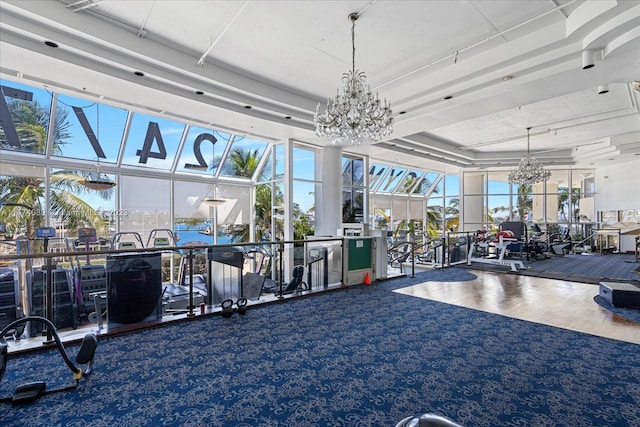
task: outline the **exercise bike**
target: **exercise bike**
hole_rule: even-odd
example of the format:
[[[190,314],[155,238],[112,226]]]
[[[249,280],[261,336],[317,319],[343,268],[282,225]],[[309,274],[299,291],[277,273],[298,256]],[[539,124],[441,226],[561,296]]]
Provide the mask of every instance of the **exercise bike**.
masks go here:
[[[8,345],[3,337],[12,330],[28,322],[35,322],[44,324],[52,335],[57,347],[69,369],[73,372],[73,378],[75,384],[65,387],[50,390],[46,390],[46,383],[43,381],[31,382],[17,386],[12,396],[0,398],[0,402],[11,401],[13,405],[32,403],[45,394],[72,390],[78,387],[81,378],[88,375],[92,372],[94,361],[94,357],[97,346],[97,339],[94,333],[89,333],[84,336],[81,346],[75,358],[76,363],[86,366],[84,370],[73,363],[69,357],[56,331],[55,325],[46,318],[37,316],[27,316],[14,321],[7,325],[0,333],[0,382],[2,379],[7,366],[8,354]]]

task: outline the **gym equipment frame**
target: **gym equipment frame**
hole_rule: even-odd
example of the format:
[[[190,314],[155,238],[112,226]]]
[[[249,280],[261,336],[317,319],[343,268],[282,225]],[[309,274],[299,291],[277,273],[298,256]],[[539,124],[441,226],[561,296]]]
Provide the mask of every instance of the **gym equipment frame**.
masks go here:
[[[73,363],[69,357],[56,331],[55,326],[51,321],[45,318],[37,316],[27,316],[10,323],[0,333],[0,382],[2,379],[6,368],[8,356],[8,345],[3,338],[9,331],[22,324],[33,321],[45,324],[52,335],[59,351],[68,367],[73,373],[74,385],[56,389],[46,390],[46,383],[43,381],[31,382],[17,386],[13,395],[9,397],[0,398],[0,402],[11,400],[13,405],[15,405],[35,402],[41,395],[56,392],[69,391],[78,387],[80,378],[88,375],[92,372],[94,361],[94,357],[97,346],[97,339],[94,333],[89,333],[84,336],[81,346],[77,354],[76,359],[77,364],[86,365],[85,371]]]
[[[519,240],[512,237],[507,237],[506,232],[500,232],[492,242],[488,236],[487,238],[488,231],[484,230],[480,230],[475,233],[473,240],[470,245],[467,260],[467,265],[471,265],[474,262],[509,267],[512,272],[516,272],[520,269],[525,269],[524,263],[520,260],[514,260],[504,259],[505,254],[508,246]],[[494,253],[490,253],[490,248],[494,249]]]

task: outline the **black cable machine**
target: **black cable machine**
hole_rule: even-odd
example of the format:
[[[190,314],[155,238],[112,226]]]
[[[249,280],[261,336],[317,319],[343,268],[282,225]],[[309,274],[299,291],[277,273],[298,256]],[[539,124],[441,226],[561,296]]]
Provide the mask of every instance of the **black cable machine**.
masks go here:
[[[58,266],[52,256],[46,256],[44,265],[38,269],[33,267],[25,274],[26,282],[28,309],[27,313],[32,316],[41,316],[49,319],[58,328],[76,328],[78,324],[78,308],[75,296],[75,287],[72,269],[68,269]],[[49,243],[55,240],[62,241],[65,246],[65,250],[69,251],[67,239],[57,238],[54,227],[36,227],[36,239],[42,241],[42,254],[49,254]],[[43,330],[45,324],[36,322],[36,324],[29,324],[28,330],[31,337],[35,336],[41,333],[46,334],[49,342],[52,338],[48,330]],[[27,240],[27,252],[32,252],[30,244]],[[68,260],[73,268],[73,259]]]
[[[92,245],[98,242],[98,236],[95,228],[84,227],[78,229],[78,237],[74,243],[76,251],[84,250],[86,253],[86,257],[84,265],[77,258],[76,281],[76,298],[78,302],[80,318],[85,317],[92,322],[97,320],[97,316],[102,316],[102,310],[100,300],[106,297],[107,282],[105,264],[91,264],[90,250]]]
[[[21,296],[19,282],[17,278],[19,274],[18,268],[12,268],[7,265],[3,265],[0,269],[0,328],[4,328],[8,324],[20,317],[22,313]],[[14,241],[0,240],[0,247],[4,249],[15,250],[16,244]],[[0,222],[0,234],[4,234],[6,230],[3,222]],[[18,339],[22,334],[24,326],[17,336]],[[14,330],[14,334],[18,332]]]

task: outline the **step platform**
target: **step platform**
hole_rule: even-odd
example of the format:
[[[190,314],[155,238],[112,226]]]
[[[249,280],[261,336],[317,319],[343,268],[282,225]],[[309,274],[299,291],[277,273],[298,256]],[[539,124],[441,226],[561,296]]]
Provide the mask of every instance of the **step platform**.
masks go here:
[[[636,308],[640,309],[640,287],[634,285],[629,283],[615,282],[599,282],[599,296],[613,306],[623,308]]]

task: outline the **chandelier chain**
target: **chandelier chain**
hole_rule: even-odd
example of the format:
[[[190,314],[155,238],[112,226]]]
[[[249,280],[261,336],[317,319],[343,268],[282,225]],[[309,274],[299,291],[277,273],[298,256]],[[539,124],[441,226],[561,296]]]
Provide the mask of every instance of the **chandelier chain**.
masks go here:
[[[354,13],[349,16],[349,18],[352,23],[351,33],[352,43],[352,73],[355,74],[355,54],[356,50],[355,47],[355,23],[358,17],[358,15]]]
[[[355,22],[358,18],[358,13],[352,13],[348,17],[352,24],[351,30],[352,42],[352,69],[342,75],[342,93],[339,88],[335,99],[328,99],[326,111],[320,115],[320,104],[317,105],[314,121],[316,128],[316,135],[327,137],[334,145],[344,142],[349,142],[355,145],[367,141],[375,142],[392,133],[393,129],[393,119],[390,105],[385,99],[382,103],[377,94],[373,94],[367,82],[365,73],[356,69],[355,64]]]

